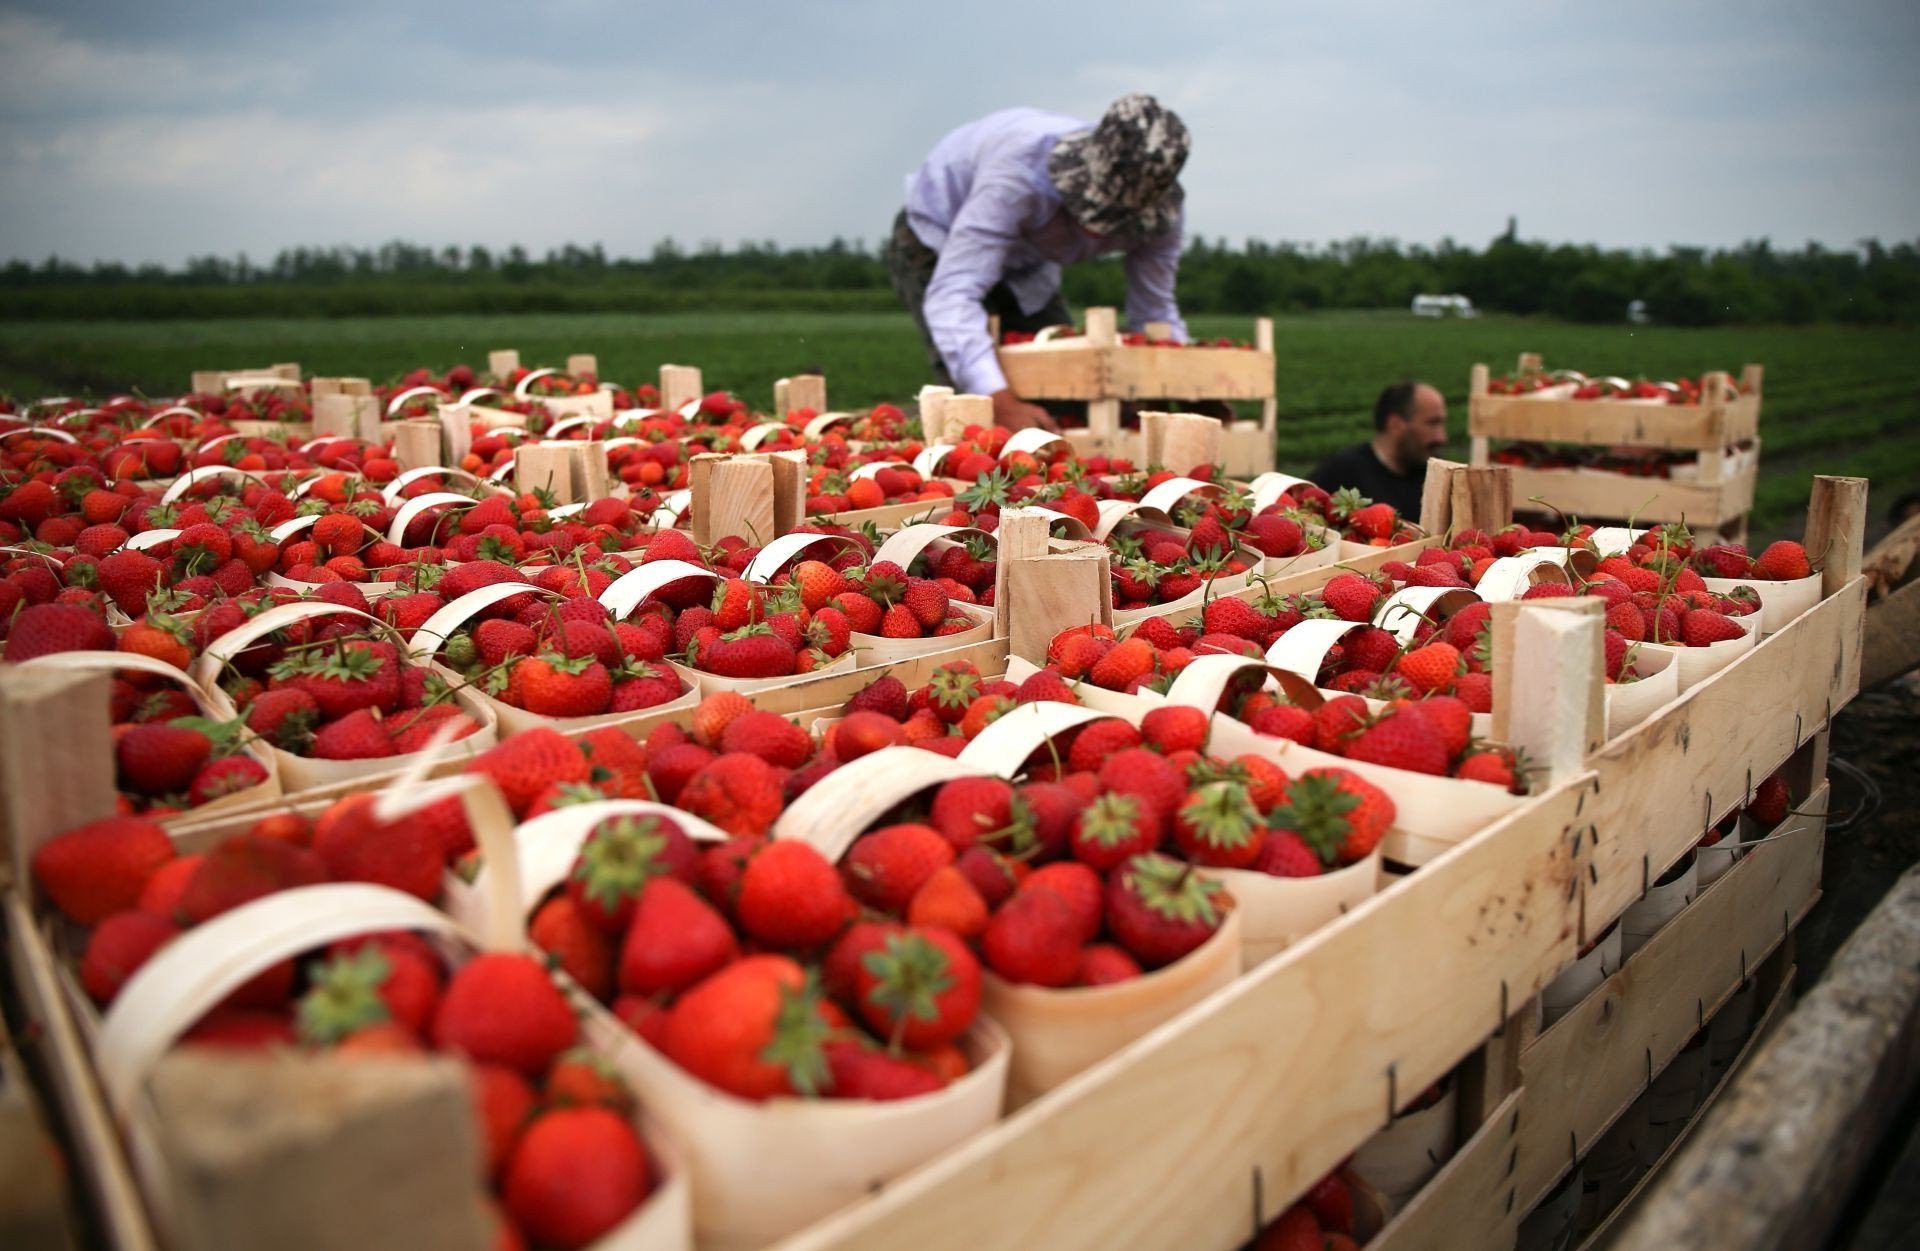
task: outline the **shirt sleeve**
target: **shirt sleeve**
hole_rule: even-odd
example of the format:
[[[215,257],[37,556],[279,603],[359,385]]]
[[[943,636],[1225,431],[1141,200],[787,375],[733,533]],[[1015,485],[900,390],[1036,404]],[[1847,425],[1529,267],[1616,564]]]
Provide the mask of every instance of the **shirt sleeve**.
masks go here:
[[[1179,312],[1175,293],[1182,234],[1181,228],[1177,225],[1129,252],[1125,260],[1127,287],[1126,311],[1129,329],[1143,331],[1147,322],[1162,321],[1171,325],[1174,340],[1185,343],[1188,338],[1187,328]]]
[[[1018,239],[1027,208],[1025,191],[1016,185],[994,182],[975,186],[952,223],[925,296],[923,312],[931,336],[960,391],[988,395],[1007,387],[989,332],[983,297],[1003,276],[1007,254]]]

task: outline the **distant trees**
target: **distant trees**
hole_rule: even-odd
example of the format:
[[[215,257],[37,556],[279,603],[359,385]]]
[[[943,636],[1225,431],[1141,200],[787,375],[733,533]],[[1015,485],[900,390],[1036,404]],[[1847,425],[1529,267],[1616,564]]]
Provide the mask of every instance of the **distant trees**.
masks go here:
[[[662,309],[890,309],[894,304],[882,261],[862,240],[838,238],[821,247],[783,248],[771,241],[742,241],[730,249],[711,238],[691,249],[664,237],[644,257],[609,257],[601,244],[567,244],[536,258],[517,244],[497,253],[481,245],[433,247],[397,240],[375,248],[293,246],[263,264],[241,255],[194,257],[176,269],[105,261],[85,266],[57,257],[0,265],[10,316],[109,317],[296,315],[302,312],[338,316],[413,312]],[[1188,312],[1252,313],[1337,308],[1403,308],[1421,292],[1465,294],[1483,309],[1597,322],[1622,320],[1629,301],[1644,300],[1653,319],[1670,324],[1920,321],[1920,243],[1865,240],[1852,249],[1777,249],[1765,238],[1727,249],[1676,248],[1660,253],[1520,240],[1511,228],[1479,250],[1446,239],[1432,246],[1361,237],[1317,245],[1249,238],[1239,244],[1194,235],[1183,256],[1179,297]],[[1116,260],[1069,268],[1065,293],[1076,305],[1124,301],[1124,273]]]

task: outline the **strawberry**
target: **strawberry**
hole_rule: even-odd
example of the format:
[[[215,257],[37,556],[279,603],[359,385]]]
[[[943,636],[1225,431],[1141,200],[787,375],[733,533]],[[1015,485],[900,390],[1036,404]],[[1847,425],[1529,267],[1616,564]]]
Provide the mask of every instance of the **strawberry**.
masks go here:
[[[1800,543],[1789,540],[1780,540],[1769,545],[1753,563],[1753,576],[1765,580],[1790,580],[1809,577],[1813,571],[1806,551]]]
[[[1082,943],[1077,922],[1069,905],[1052,890],[1019,891],[992,915],[982,940],[982,949],[990,969],[1007,981],[1051,987],[1071,986],[1079,971]]]
[[[1069,836],[1072,854],[1078,860],[1102,872],[1115,868],[1136,855],[1157,849],[1164,836],[1164,823],[1156,807],[1142,796],[1110,791],[1096,798],[1076,816]]]
[[[22,662],[43,655],[76,650],[116,651],[118,641],[100,614],[74,604],[45,603],[26,608],[12,617],[11,629],[4,634],[7,645],[6,659],[11,662]]]
[[[1310,746],[1317,746],[1316,724],[1313,715],[1297,705],[1276,704],[1261,709],[1247,718],[1247,724],[1256,732],[1265,736],[1286,739]]]
[[[849,714],[831,728],[827,736],[827,743],[833,757],[840,762],[846,763],[889,746],[902,745],[905,741],[905,730],[899,722],[875,711],[856,711]]]
[[[1100,875],[1086,864],[1076,861],[1061,861],[1046,865],[1032,872],[1018,887],[1019,891],[1045,890],[1056,894],[1067,904],[1074,919],[1074,928],[1082,942],[1089,942],[1100,932],[1103,916],[1103,885]]]
[[[1446,774],[1450,762],[1445,743],[1438,729],[1416,704],[1392,705],[1369,719],[1365,727],[1345,740],[1343,754],[1355,760],[1437,776]]]
[[[819,1093],[831,1078],[823,1048],[830,1034],[816,983],[795,961],[779,955],[753,955],[734,962],[682,994],[668,1015],[663,1037],[665,1054],[693,1076],[738,1097],[757,1101],[776,1096]]]
[[[735,678],[765,678],[787,676],[795,672],[796,648],[765,625],[753,625],[719,636],[705,662],[704,668],[716,675]]]
[[[528,941],[549,956],[552,962],[591,996],[603,1000],[610,998],[614,987],[614,946],[608,933],[587,917],[572,898],[565,894],[557,894],[539,906],[528,926]]]
[[[951,846],[954,852],[964,851],[978,841],[994,841],[1014,825],[1014,788],[999,778],[979,777],[954,779],[944,783],[936,793],[929,810],[928,822]]]
[[[1680,640],[1685,646],[1694,647],[1710,646],[1715,643],[1741,639],[1746,631],[1733,619],[1717,612],[1706,610],[1694,610],[1686,612],[1681,622]]]
[[[698,851],[689,837],[673,819],[651,814],[608,816],[594,825],[583,842],[567,877],[566,890],[587,918],[611,935],[626,929],[641,891],[653,879],[670,876],[692,886],[697,880]]]
[[[1471,736],[1472,710],[1461,698],[1447,695],[1437,695],[1420,702],[1419,709],[1439,735],[1448,758],[1453,759],[1466,750]]]
[[[1260,816],[1243,785],[1228,781],[1216,781],[1198,788],[1183,802],[1171,823],[1174,841],[1193,864],[1230,868],[1248,868],[1259,859],[1265,834]]]
[[[323,726],[314,734],[308,748],[308,755],[315,759],[334,760],[356,760],[381,758],[395,755],[396,751],[390,735],[377,713],[371,709],[361,708]]]
[[[156,823],[141,818],[118,816],[101,819],[59,834],[37,848],[31,861],[34,880],[58,909],[71,920],[83,925],[95,925],[112,915],[136,907],[149,878],[175,855],[172,841]]]
[[[971,1025],[980,1005],[980,971],[978,962],[963,940],[948,930],[888,926],[879,948],[864,955],[855,974],[854,991],[860,1016],[880,1036],[920,1051],[956,1041]]]
[[[523,813],[537,795],[551,783],[584,782],[590,778],[590,766],[584,754],[576,744],[555,730],[541,727],[517,734],[469,761],[464,771],[484,775],[496,786],[516,813]]]
[[[907,715],[908,692],[899,679],[889,674],[875,679],[849,699],[844,708],[844,715],[850,717],[857,713],[868,712],[877,713],[897,722],[905,719]]]
[[[178,911],[193,923],[200,923],[271,893],[326,881],[327,870],[318,856],[306,848],[275,839],[253,837],[249,834],[229,837],[204,854],[180,893]]]
[[[1169,964],[1201,946],[1218,930],[1230,901],[1220,884],[1197,876],[1192,867],[1155,852],[1135,857],[1109,875],[1106,894],[1108,926],[1118,942],[1144,966],[1152,968]]]
[[[946,1083],[943,1078],[921,1065],[873,1048],[857,1040],[832,1041],[823,1049],[830,1070],[829,1089],[838,1098],[884,1101],[910,1098],[942,1089]]]
[[[796,768],[805,763],[813,753],[812,737],[794,722],[771,712],[755,710],[733,720],[721,735],[720,750],[725,753],[740,752],[756,756],[771,765],[782,768]]]
[[[1370,622],[1380,599],[1379,589],[1373,582],[1357,574],[1343,573],[1331,578],[1321,591],[1321,600],[1338,619],[1356,622]]]
[[[539,961],[529,956],[510,953],[489,953],[475,957],[457,971],[450,980],[433,1019],[432,1036],[435,1047],[463,1052],[476,1061],[504,1064],[531,1078],[538,1077],[578,1037],[578,1026],[572,1010]]]
[[[1352,1234],[1354,1207],[1352,1192],[1340,1173],[1337,1171],[1328,1175],[1309,1189],[1302,1201],[1312,1212],[1325,1233]]]
[[[1098,775],[1100,786],[1106,790],[1141,798],[1162,823],[1168,821],[1186,798],[1187,788],[1183,772],[1165,757],[1144,748],[1132,748],[1114,754],[1100,767]]]
[[[622,992],[644,995],[676,994],[736,960],[740,951],[732,931],[720,913],[686,883],[672,876],[652,878],[641,891],[619,955],[618,984]]]
[[[584,1047],[577,1047],[560,1057],[549,1071],[541,1091],[542,1101],[550,1107],[601,1107],[630,1118],[638,1106],[634,1094],[611,1061]]]
[[[1230,596],[1222,596],[1209,601],[1203,611],[1204,632],[1225,634],[1256,641],[1264,639],[1270,631],[1270,622],[1255,607],[1244,600]]]
[[[603,1107],[560,1107],[543,1112],[524,1130],[505,1163],[501,1192],[505,1207],[516,1226],[538,1245],[559,1248],[581,1248],[590,1245],[622,1223],[646,1198],[654,1183],[646,1152],[629,1121]]]
[[[317,821],[311,848],[320,858],[333,881],[366,881],[407,893],[429,902],[439,897],[444,848],[434,830],[407,817],[384,823],[375,814],[375,797],[367,793],[356,793],[330,807]]]
[[[749,860],[741,877],[735,907],[742,928],[757,941],[772,946],[804,950],[819,947],[831,940],[852,914],[854,906],[835,868],[810,845],[795,841],[777,841],[766,844]]]
[[[283,687],[262,692],[251,701],[245,715],[246,727],[254,734],[285,750],[297,751],[306,744],[319,717],[319,705],[310,693],[297,687]]]
[[[1448,642],[1433,642],[1402,654],[1394,666],[1393,672],[1406,681],[1417,693],[1426,694],[1451,689],[1462,663],[1461,653]]]
[[[1123,949],[1112,944],[1096,943],[1083,948],[1079,970],[1073,984],[1078,986],[1093,987],[1109,985],[1136,979],[1144,975],[1137,961]]]
[[[951,865],[945,865],[929,875],[912,897],[905,914],[909,924],[916,927],[936,927],[948,930],[967,940],[975,939],[985,930],[989,917],[988,905],[965,873]]]
[[[700,767],[686,782],[672,802],[731,834],[750,836],[765,835],[784,805],[784,773],[757,757],[738,752],[719,756]]]
[[[1763,830],[1771,831],[1787,818],[1791,805],[1791,797],[1788,785],[1782,774],[1776,773],[1766,778],[1756,787],[1753,798],[1747,805],[1745,811]]]
[[[1286,801],[1269,815],[1273,830],[1293,835],[1306,845],[1323,865],[1352,864],[1370,855],[1397,815],[1392,799],[1372,783],[1345,769],[1310,769],[1288,785]]]
[[[612,679],[606,667],[590,656],[568,657],[552,650],[517,662],[512,671],[507,695],[528,711],[542,715],[565,718],[597,715],[607,711],[611,701]]]
[[[895,915],[903,915],[912,900],[934,873],[951,864],[959,847],[937,829],[925,825],[908,823],[888,826],[859,837],[847,851],[841,872],[852,895],[864,905]],[[981,779],[1006,787],[1006,783],[993,779]]]
[[[340,941],[329,948],[329,955],[336,958],[353,953],[376,952],[384,958],[385,967],[372,985],[392,1022],[423,1038],[430,1027],[443,985],[443,969],[437,952],[423,939],[411,933],[390,932]]]
[[[1179,751],[1203,751],[1209,735],[1209,720],[1207,714],[1198,708],[1186,705],[1168,705],[1150,710],[1141,721],[1141,735],[1147,745],[1167,756]]]
[[[1151,645],[1142,640],[1131,638],[1118,644],[1095,663],[1087,676],[1096,685],[1110,690],[1125,691],[1133,681],[1154,671],[1156,655]]]
[[[1081,728],[1075,736],[1068,750],[1068,767],[1076,772],[1097,772],[1111,756],[1126,749],[1140,746],[1143,741],[1142,732],[1124,720],[1113,718],[1090,723]]]
[[[212,741],[201,731],[165,724],[145,723],[132,726],[119,737],[115,748],[118,780],[122,788],[153,797],[186,790],[212,751]]]
[[[234,755],[212,761],[197,772],[189,788],[188,801],[190,806],[198,807],[228,796],[244,792],[266,781],[268,777],[267,769],[252,756]]]
[[[89,935],[79,968],[80,983],[91,998],[102,1007],[109,1005],[129,978],[156,952],[181,932],[170,921],[145,910],[128,910],[106,917]]]
[[[496,1175],[534,1108],[537,1097],[532,1086],[516,1069],[493,1063],[470,1063],[467,1068],[476,1126],[482,1140],[485,1174],[489,1177]]]
[[[1461,779],[1483,782],[1510,789],[1514,786],[1516,780],[1514,763],[1508,755],[1499,751],[1484,751],[1470,754],[1463,759],[1453,775]]]
[[[1273,830],[1268,836],[1262,848],[1261,856],[1252,867],[1263,873],[1281,877],[1312,877],[1322,874],[1324,863],[1320,855],[1294,830]]]
[[[160,561],[143,551],[122,550],[101,560],[96,570],[98,588],[129,616],[139,616],[144,610],[148,595],[165,582],[166,568]]]
[[[1310,1208],[1302,1204],[1297,1204],[1286,1211],[1262,1230],[1253,1244],[1252,1251],[1327,1251],[1328,1245],[1318,1221]]]

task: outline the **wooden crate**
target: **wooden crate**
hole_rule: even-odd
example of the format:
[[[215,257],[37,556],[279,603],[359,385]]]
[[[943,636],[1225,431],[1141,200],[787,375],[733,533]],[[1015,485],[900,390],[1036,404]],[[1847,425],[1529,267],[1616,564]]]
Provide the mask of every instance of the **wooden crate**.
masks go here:
[[[1012,390],[1026,400],[1080,400],[1088,404],[1088,428],[1068,434],[1078,453],[1138,456],[1138,436],[1120,428],[1120,405],[1125,400],[1262,401],[1262,418],[1229,423],[1223,440],[1225,473],[1245,477],[1272,469],[1277,415],[1272,319],[1256,319],[1254,348],[1128,346],[1120,342],[1116,309],[1097,307],[1087,309],[1085,335],[999,347],[998,360]]]
[[[1473,465],[1489,464],[1492,440],[1519,440],[1596,447],[1632,447],[1696,452],[1694,463],[1672,478],[1653,478],[1586,468],[1558,469],[1514,467],[1515,500],[1537,499],[1582,519],[1634,519],[1646,523],[1685,522],[1724,531],[1737,526],[1744,538],[1744,518],[1751,511],[1759,464],[1759,427],[1763,372],[1759,365],[1746,365],[1738,388],[1725,372],[1710,372],[1702,377],[1702,402],[1690,405],[1491,394],[1488,366],[1476,363],[1471,372],[1468,429]],[[1521,369],[1539,368],[1539,357],[1522,356]]]

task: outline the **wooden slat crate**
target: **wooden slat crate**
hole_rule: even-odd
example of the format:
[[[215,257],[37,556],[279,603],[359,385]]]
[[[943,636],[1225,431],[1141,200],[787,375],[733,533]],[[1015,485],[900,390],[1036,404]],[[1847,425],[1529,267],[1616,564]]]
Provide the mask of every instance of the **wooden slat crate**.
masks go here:
[[[1223,438],[1223,469],[1236,477],[1272,470],[1277,416],[1272,321],[1267,318],[1256,319],[1254,348],[1128,346],[1119,340],[1116,309],[1096,307],[1085,310],[1085,335],[998,348],[998,360],[1013,392],[1028,400],[1082,400],[1088,403],[1088,429],[1070,432],[1069,439],[1080,453],[1136,454],[1138,437],[1120,428],[1119,413],[1122,400],[1182,400],[1261,401],[1262,417],[1229,423]]]
[[[1698,527],[1744,531],[1744,519],[1751,510],[1758,471],[1762,371],[1759,365],[1746,365],[1738,388],[1729,374],[1711,371],[1702,378],[1702,401],[1691,405],[1492,394],[1489,389],[1489,367],[1477,363],[1470,376],[1468,431],[1473,465],[1489,464],[1492,440],[1519,440],[1593,447],[1628,447],[1696,452],[1694,462],[1675,477],[1657,478],[1583,468],[1551,469],[1514,466],[1515,499],[1536,499],[1582,519],[1637,520],[1645,523],[1688,522]],[[1539,365],[1538,357],[1522,357],[1522,367]]]

